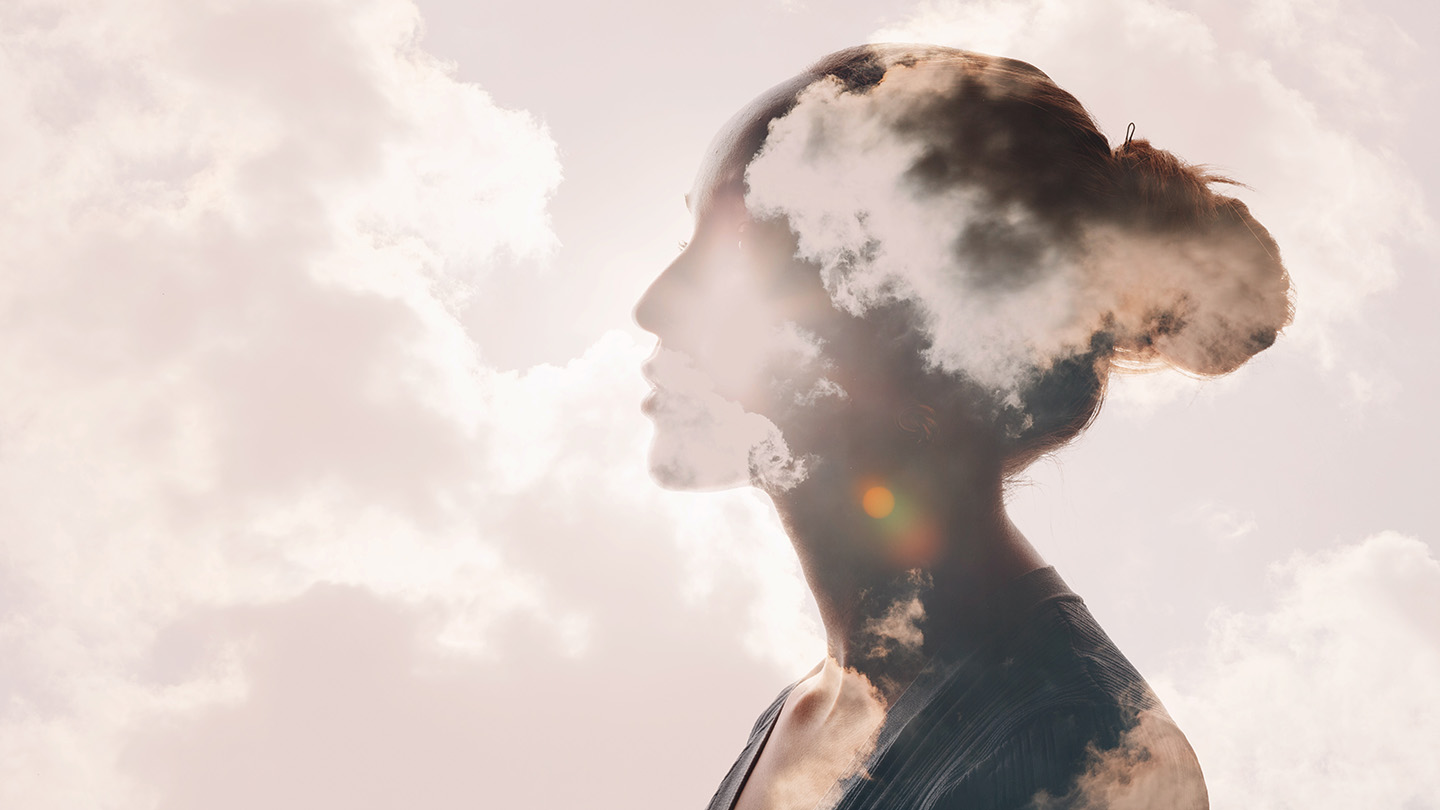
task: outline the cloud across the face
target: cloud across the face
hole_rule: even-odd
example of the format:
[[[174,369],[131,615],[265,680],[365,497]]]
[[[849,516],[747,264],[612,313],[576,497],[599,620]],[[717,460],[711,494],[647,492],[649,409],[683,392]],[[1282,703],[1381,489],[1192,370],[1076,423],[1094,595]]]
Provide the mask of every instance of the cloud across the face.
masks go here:
[[[655,388],[647,408],[657,427],[650,452],[650,468],[663,486],[685,490],[726,488],[753,483],[769,492],[787,491],[804,479],[807,471],[805,459],[793,456],[780,429],[767,417],[745,410],[741,404],[716,392],[714,381],[682,352],[662,347],[646,366]],[[830,392],[821,387],[805,393],[811,401]],[[806,399],[797,395],[797,402],[804,404]]]

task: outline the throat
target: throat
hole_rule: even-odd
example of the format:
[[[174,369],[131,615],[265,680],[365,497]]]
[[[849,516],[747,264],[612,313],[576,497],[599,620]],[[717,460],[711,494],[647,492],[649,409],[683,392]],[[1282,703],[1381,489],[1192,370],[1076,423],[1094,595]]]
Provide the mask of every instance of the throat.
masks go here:
[[[935,536],[924,558],[894,557],[892,540],[877,523],[854,519],[837,509],[824,510],[792,502],[777,502],[826,630],[828,655],[842,668],[863,675],[885,700],[894,701],[937,649],[959,643],[986,615],[992,596],[1009,582],[1047,564],[1006,516],[997,491],[993,503],[961,500],[947,512],[934,511],[926,517]]]

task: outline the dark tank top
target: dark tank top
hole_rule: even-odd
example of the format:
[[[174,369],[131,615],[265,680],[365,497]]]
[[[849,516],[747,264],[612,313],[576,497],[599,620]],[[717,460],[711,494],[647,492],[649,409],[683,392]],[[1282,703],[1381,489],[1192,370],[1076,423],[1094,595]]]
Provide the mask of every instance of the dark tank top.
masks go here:
[[[1119,806],[1132,810],[1205,810],[1209,804],[1195,753],[1141,676],[1105,634],[1079,597],[1071,592],[1053,568],[1043,568],[1009,582],[991,602],[992,609],[949,649],[940,649],[887,713],[873,753],[855,775],[836,784],[819,806],[843,810],[1097,810]],[[708,810],[731,810],[794,684],[790,686],[761,714],[746,745],[709,804]]]

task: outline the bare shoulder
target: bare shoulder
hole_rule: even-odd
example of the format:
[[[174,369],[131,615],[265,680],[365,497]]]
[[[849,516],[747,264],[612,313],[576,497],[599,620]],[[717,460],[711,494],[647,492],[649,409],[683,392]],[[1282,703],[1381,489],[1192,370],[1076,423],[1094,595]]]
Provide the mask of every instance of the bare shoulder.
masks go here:
[[[1035,796],[1030,805],[1031,810],[1209,810],[1208,795],[1198,758],[1186,737],[1162,709],[1150,709],[1137,714],[1133,725],[1119,739],[1118,744],[1103,749],[1091,743],[1086,749],[1083,768],[1076,776],[1069,790],[1059,796],[1042,791]]]
[[[965,763],[951,772],[926,807],[930,810],[964,810],[981,807],[991,810],[1208,810],[1208,795],[1199,762],[1187,739],[1162,708],[1127,709],[1109,701],[1084,701],[1055,707],[1011,728],[1011,733],[981,761]]]

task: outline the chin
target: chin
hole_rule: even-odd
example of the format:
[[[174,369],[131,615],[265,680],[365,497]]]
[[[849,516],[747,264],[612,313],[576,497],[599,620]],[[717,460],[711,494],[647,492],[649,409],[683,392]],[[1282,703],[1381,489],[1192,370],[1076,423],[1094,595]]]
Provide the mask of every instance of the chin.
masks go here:
[[[679,491],[710,491],[734,488],[751,484],[747,450],[738,450],[722,441],[705,441],[705,437],[692,430],[674,431],[657,422],[655,435],[650,448],[648,463],[651,476],[662,488]]]
[[[794,458],[780,429],[771,420],[713,392],[680,393],[662,387],[646,399],[642,409],[653,421],[655,429],[649,455],[649,465],[652,476],[664,488],[678,490],[716,490],[752,485],[771,492],[788,490],[805,477],[808,460]]]
[[[815,459],[811,457],[797,458],[792,456],[780,432],[761,417],[756,417],[772,429],[756,440],[744,443],[733,442],[733,437],[698,434],[693,431],[670,431],[658,424],[649,455],[649,468],[653,479],[663,488],[680,491],[714,491],[750,485],[772,494],[789,490],[804,480]]]

